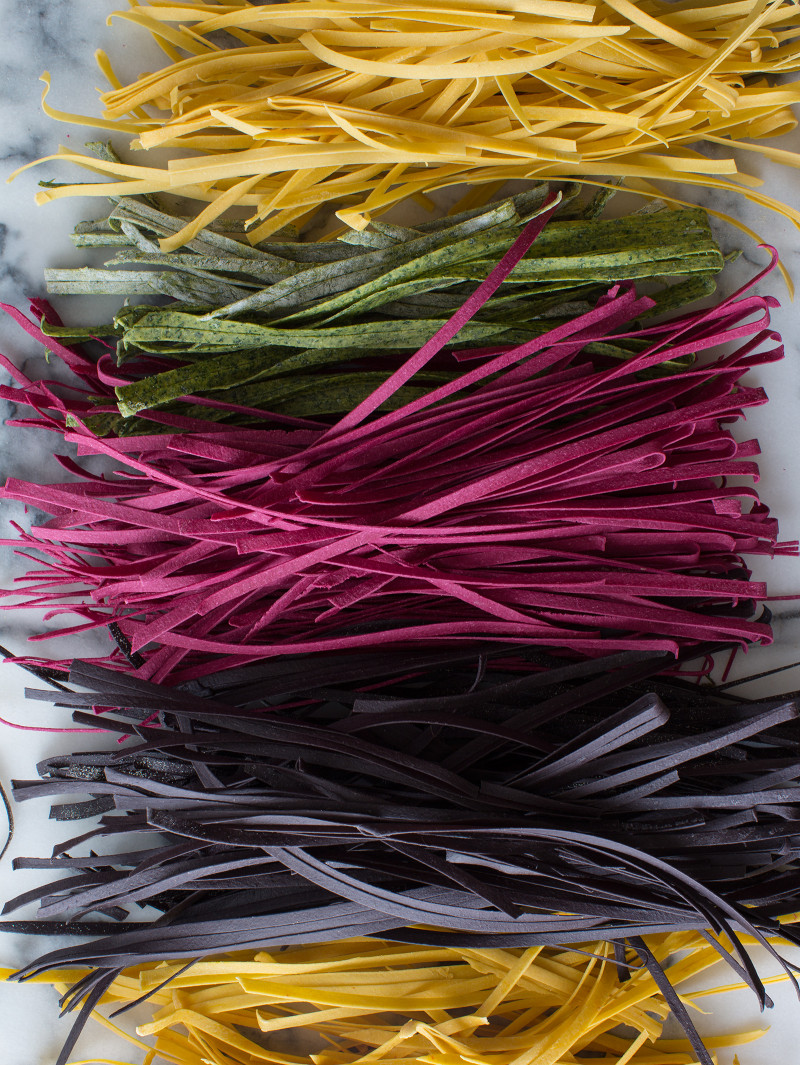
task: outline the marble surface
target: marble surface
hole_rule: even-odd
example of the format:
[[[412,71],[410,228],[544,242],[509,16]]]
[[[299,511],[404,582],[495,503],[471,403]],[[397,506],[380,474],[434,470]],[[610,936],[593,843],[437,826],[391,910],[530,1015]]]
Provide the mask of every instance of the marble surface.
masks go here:
[[[148,68],[153,50],[142,31],[105,25],[106,16],[118,6],[111,0],[51,0],[43,2],[0,0],[0,174],[3,179],[17,166],[55,150],[59,142],[77,148],[95,135],[90,129],[58,125],[41,113],[39,76],[45,68],[53,75],[52,105],[75,112],[93,113],[100,76],[92,59],[95,48],[107,49],[123,77]],[[786,359],[750,375],[770,393],[771,403],[750,413],[744,432],[759,437],[763,452],[760,493],[779,518],[784,539],[800,538],[800,482],[797,457],[800,435],[800,301],[792,304],[780,279],[774,274],[765,287],[783,301],[773,320],[786,342]],[[0,188],[0,300],[25,308],[25,296],[43,294],[43,267],[85,264],[85,253],[73,249],[68,236],[75,221],[100,214],[100,203],[66,199],[39,209],[33,203],[36,181],[43,176],[58,179],[67,173],[60,164],[50,164]],[[0,1031],[3,1035],[3,1060],[12,1065],[47,1065],[54,1061],[67,1026],[55,1023],[53,993],[47,988],[0,986]],[[739,1050],[740,1065],[789,1064],[797,1059],[795,1041],[800,1019],[800,1007],[789,986],[772,990],[780,1009],[761,1018],[752,996],[738,994],[705,1004],[714,1011],[700,1025],[707,1032],[772,1025],[766,1037]],[[0,898],[16,894],[38,882],[37,875],[20,871],[10,875],[11,857],[21,854],[44,854],[63,832],[47,819],[45,800],[16,807],[16,837],[0,864]],[[686,195],[711,208],[733,213],[777,248],[800,286],[800,234],[778,217],[735,197],[682,189]],[[8,429],[0,424],[0,465],[3,477],[58,479],[59,469],[52,460],[51,441],[41,433]],[[0,733],[0,781],[30,777],[42,753],[75,747],[77,738],[3,729]],[[800,661],[800,600],[774,603],[775,644],[751,652],[738,668],[749,673]],[[0,715],[22,722],[44,718],[22,698],[26,678],[12,667],[0,667]],[[800,206],[800,172],[777,168],[748,152],[747,167],[765,180],[764,190]],[[772,595],[800,594],[800,561],[755,559],[756,576],[768,580]],[[721,224],[718,236],[727,247],[742,246],[745,252],[726,278],[729,288],[751,275],[765,261],[764,252],[730,228]],[[127,1048],[106,1032],[86,1036],[75,1059],[142,1061],[135,1048]],[[0,643],[16,651],[23,650],[26,637],[40,626],[37,617],[15,612],[0,614]],[[28,359],[39,360],[40,353],[9,319],[0,318],[0,349],[24,368]],[[0,966],[12,966],[43,951],[45,943],[21,937],[0,937]],[[24,568],[8,549],[0,549],[0,587],[6,587]],[[20,506],[3,503],[0,524],[28,521]],[[771,690],[800,685],[800,667],[773,680]],[[73,299],[57,303],[67,320],[80,320],[82,305]],[[800,152],[800,133],[795,132],[776,144]],[[58,653],[88,652],[84,641]],[[722,1065],[732,1062],[733,1049],[719,1052]]]

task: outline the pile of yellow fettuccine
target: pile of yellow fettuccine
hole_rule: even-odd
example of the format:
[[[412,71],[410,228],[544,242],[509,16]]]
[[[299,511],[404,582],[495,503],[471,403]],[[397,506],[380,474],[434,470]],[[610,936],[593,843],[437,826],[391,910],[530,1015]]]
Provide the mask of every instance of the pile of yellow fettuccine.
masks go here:
[[[597,1065],[691,1065],[696,1059],[685,1039],[660,1039],[662,1024],[670,1010],[650,974],[629,951],[630,977],[621,981],[611,945],[602,942],[583,944],[579,951],[535,946],[526,950],[422,948],[364,937],[267,953],[238,953],[225,960],[199,961],[184,971],[184,959],[125,970],[105,997],[104,1003],[132,1003],[148,992],[152,1020],[137,1027],[138,1037],[155,1037],[154,1043],[144,1042],[96,1011],[95,1018],[145,1053],[145,1065],[159,1060],[177,1065],[309,1065],[463,1065],[578,1065],[586,1052]],[[677,957],[667,972],[680,993],[681,983],[719,963],[719,954],[706,938],[691,932],[648,937],[648,945],[660,962]],[[83,970],[52,972],[36,979],[56,986],[63,993],[85,974]],[[709,1049],[742,1044],[761,1032],[740,1032],[704,1040]],[[698,1011],[701,997],[734,989],[726,987],[680,995],[686,1005]]]
[[[105,54],[97,57],[113,88],[102,96],[104,119],[89,119],[44,107],[53,116],[131,134],[134,149],[182,149],[163,166],[125,164],[64,150],[59,154],[105,176],[109,180],[40,191],[40,203],[66,196],[173,192],[208,204],[198,219],[161,245],[173,251],[233,204],[250,208],[250,238],[257,243],[291,222],[301,223],[322,204],[341,203],[340,218],[359,229],[370,216],[405,198],[463,182],[490,187],[509,179],[576,178],[600,183],[620,180],[650,195],[664,179],[739,191],[752,200],[776,208],[800,226],[800,211],[759,195],[756,178],[738,171],[731,149],[746,148],[795,167],[800,160],[795,154],[748,142],[784,133],[797,125],[789,105],[800,101],[800,82],[777,83],[773,76],[800,69],[800,6],[792,0],[682,0],[292,0],[278,4],[132,1],[132,10],[112,15],[151,33],[169,59],[164,67],[123,86]]]

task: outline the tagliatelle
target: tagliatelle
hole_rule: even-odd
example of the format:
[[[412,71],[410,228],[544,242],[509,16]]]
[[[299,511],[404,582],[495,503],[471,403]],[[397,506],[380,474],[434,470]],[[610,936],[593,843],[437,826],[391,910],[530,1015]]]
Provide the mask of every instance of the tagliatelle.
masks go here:
[[[114,87],[103,95],[104,119],[85,119],[44,106],[51,116],[136,134],[135,148],[191,149],[202,154],[172,159],[165,169],[119,165],[104,168],[126,194],[168,191],[209,203],[202,214],[207,222],[235,204],[253,207],[250,236],[254,243],[333,200],[341,204],[341,217],[356,228],[405,197],[464,182],[478,184],[518,178],[682,182],[735,191],[782,214],[800,227],[800,212],[751,190],[760,182],[738,170],[733,158],[710,157],[688,147],[703,144],[753,150],[783,164],[799,166],[797,155],[746,143],[794,129],[791,105],[800,101],[800,83],[772,87],[764,76],[800,70],[800,6],[787,0],[721,4],[703,0],[690,7],[659,0],[644,5],[628,0],[541,3],[534,0],[297,0],[269,5],[154,2],[146,6],[131,0],[133,10],[114,15],[151,32],[171,63],[123,87],[103,54],[98,61]],[[37,202],[88,193],[107,195],[112,181],[93,187],[80,183],[41,191]],[[189,226],[168,243],[174,249],[192,238]],[[96,170],[96,164],[78,152],[63,157]]]
[[[402,1064],[453,1065],[461,1060],[477,1065],[560,1065],[587,1054],[600,1065],[690,1065],[697,1059],[686,1040],[661,1040],[661,1026],[671,1010],[652,976],[630,949],[624,963],[630,968],[617,969],[612,945],[592,942],[575,951],[557,948],[485,949],[423,948],[363,937],[276,952],[239,953],[232,959],[152,964],[125,969],[114,981],[101,1001],[109,1005],[131,1004],[146,994],[154,1019],[137,1027],[136,1036],[95,1010],[92,1017],[154,1059],[180,1065],[237,1061],[241,1065],[306,1065],[373,1065],[381,1060]],[[707,940],[695,932],[648,937],[648,946],[661,964],[677,952],[692,951],[668,969],[674,983],[705,972],[720,957]],[[33,981],[52,984],[64,995],[87,970],[61,970],[35,977]],[[704,1040],[710,1049],[748,1042],[762,1034],[753,1030]],[[717,992],[717,988],[681,997],[685,1003]],[[347,998],[349,1004],[330,1006],[331,1001]],[[155,1036],[153,1046],[143,1040]]]

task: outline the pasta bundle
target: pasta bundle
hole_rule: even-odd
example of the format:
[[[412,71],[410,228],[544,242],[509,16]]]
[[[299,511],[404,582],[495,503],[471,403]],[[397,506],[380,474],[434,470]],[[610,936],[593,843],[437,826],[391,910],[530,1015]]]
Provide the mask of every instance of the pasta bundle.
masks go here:
[[[171,62],[123,86],[102,53],[99,63],[114,87],[102,95],[105,119],[86,119],[44,107],[55,117],[131,134],[140,149],[166,148],[174,153],[167,166],[125,164],[113,158],[98,161],[68,150],[63,156],[103,175],[102,182],[46,188],[38,202],[79,194],[128,195],[168,191],[209,203],[198,219],[160,242],[164,251],[177,249],[206,224],[236,204],[250,208],[250,239],[259,241],[333,200],[344,204],[339,218],[362,229],[371,216],[408,197],[464,182],[477,186],[513,179],[577,178],[603,182],[620,179],[652,193],[652,181],[674,180],[737,191],[800,224],[800,212],[758,194],[756,178],[738,171],[730,152],[702,152],[689,145],[745,147],[796,167],[796,154],[746,143],[792,130],[797,123],[789,106],[800,100],[800,83],[774,85],[766,78],[800,68],[800,6],[787,0],[642,4],[626,0],[369,0],[294,0],[283,4],[156,2],[143,6],[132,0],[133,10],[114,15],[151,32]]]
[[[94,1019],[146,1054],[145,1065],[156,1061],[179,1065],[307,1065],[371,1065],[382,1060],[395,1065],[453,1065],[465,1061],[480,1065],[564,1065],[587,1058],[598,1065],[693,1065],[697,1058],[687,1039],[659,1038],[670,1008],[653,977],[630,950],[617,968],[612,945],[593,942],[575,950],[546,947],[487,949],[422,948],[365,937],[356,938],[275,952],[245,952],[209,961],[148,963],[125,969],[110,986],[102,1001],[124,1010],[146,995],[153,1018],[135,1029],[138,1037],[94,1009]],[[684,981],[709,969],[719,958],[713,947],[697,932],[650,937],[649,946],[662,961],[678,950],[683,958],[669,969],[672,979]],[[85,974],[83,970],[55,970],[34,978],[68,994]],[[708,1049],[736,1045],[758,1037],[759,1031],[705,1039]],[[716,988],[682,996],[687,1003],[732,988]]]

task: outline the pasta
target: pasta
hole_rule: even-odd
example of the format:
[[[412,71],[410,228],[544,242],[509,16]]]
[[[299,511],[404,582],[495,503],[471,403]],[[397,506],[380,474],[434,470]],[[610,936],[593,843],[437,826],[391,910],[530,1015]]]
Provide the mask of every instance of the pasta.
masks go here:
[[[103,999],[118,1008],[147,995],[153,1018],[136,1029],[136,1036],[95,1010],[94,1018],[146,1054],[145,1062],[163,1061],[176,1065],[258,1065],[265,1061],[281,1065],[373,1065],[382,1060],[400,1065],[456,1065],[460,1062],[484,1065],[566,1065],[588,1057],[599,1065],[691,1065],[697,1058],[685,1039],[660,1039],[662,1025],[670,1011],[653,978],[630,950],[620,971],[615,965],[612,945],[594,942],[574,951],[556,948],[486,949],[421,948],[363,937],[276,952],[249,952],[210,961],[153,963],[123,970]],[[678,951],[685,956],[668,970],[673,980],[683,981],[708,969],[719,955],[697,932],[651,937],[648,946],[661,961]],[[84,970],[63,970],[35,977],[66,994],[84,974]],[[710,1049],[747,1042],[761,1033],[747,1032],[704,1040]],[[714,991],[682,996],[688,1005]]]
[[[623,179],[635,189],[672,181],[739,191],[755,202],[776,209],[800,226],[800,211],[762,196],[755,178],[738,170],[729,150],[743,147],[795,167],[800,161],[795,154],[747,142],[777,135],[796,127],[790,105],[800,101],[800,83],[772,85],[767,76],[800,69],[800,6],[787,0],[640,4],[627,0],[556,2],[529,0],[295,0],[283,4],[155,2],[143,6],[132,0],[132,10],[113,15],[153,34],[170,63],[123,86],[102,54],[99,63],[113,85],[102,97],[104,119],[82,118],[43,106],[51,116],[134,134],[133,148],[176,151],[166,167],[130,165],[61,149],[60,156],[104,176],[99,183],[46,188],[37,195],[40,203],[66,196],[174,192],[204,203],[204,225],[235,203],[250,208],[249,237],[255,243],[335,200],[343,220],[360,230],[373,215],[406,198],[467,181],[474,186],[512,179],[570,178],[603,183]],[[190,226],[160,241],[164,252],[182,246],[196,230]]]

